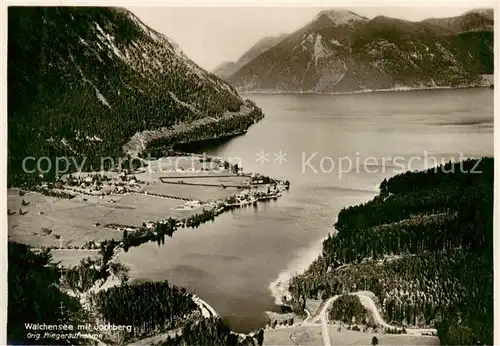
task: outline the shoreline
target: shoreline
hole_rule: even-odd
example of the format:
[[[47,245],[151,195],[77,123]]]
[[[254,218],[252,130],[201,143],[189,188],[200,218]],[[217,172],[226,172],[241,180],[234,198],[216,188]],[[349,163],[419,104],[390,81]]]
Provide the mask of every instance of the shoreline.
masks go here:
[[[268,287],[276,305],[283,305],[284,303],[282,300],[283,297],[290,298],[291,296],[289,289],[290,280],[295,276],[303,274],[316,259],[322,254],[323,242],[328,236],[328,235],[318,240],[316,240],[307,247],[299,252],[298,255],[291,260],[286,268],[280,272],[275,280],[270,283]]]
[[[140,157],[140,153],[144,154],[151,142],[159,140],[165,141],[172,140],[172,146],[182,144],[184,145],[195,142],[217,140],[223,137],[234,137],[246,133],[249,127],[264,118],[262,111],[250,100],[245,98],[238,111],[225,111],[223,115],[218,118],[208,117],[195,120],[189,123],[182,123],[172,126],[164,127],[154,130],[146,130],[134,133],[122,147],[122,151],[133,158]],[[249,122],[241,128],[234,128],[222,135],[218,135],[208,132],[201,135],[195,133],[204,127],[226,121],[231,121],[237,118],[246,120]],[[190,137],[188,141],[182,136],[187,137],[190,133],[194,139]]]
[[[368,89],[352,91],[340,92],[329,92],[307,91],[293,91],[251,90],[246,91],[244,90],[238,90],[238,92],[245,95],[260,94],[276,94],[280,95],[293,94],[320,95],[348,95],[363,94],[383,92],[395,92],[418,91],[443,90],[477,89],[475,88],[491,88],[491,85],[472,85],[468,86],[447,86],[425,87],[399,87],[383,89]]]
[[[192,299],[199,307],[202,313],[202,314],[205,318],[216,317],[220,317],[220,314],[209,304],[204,300],[197,295],[196,294],[192,294]]]

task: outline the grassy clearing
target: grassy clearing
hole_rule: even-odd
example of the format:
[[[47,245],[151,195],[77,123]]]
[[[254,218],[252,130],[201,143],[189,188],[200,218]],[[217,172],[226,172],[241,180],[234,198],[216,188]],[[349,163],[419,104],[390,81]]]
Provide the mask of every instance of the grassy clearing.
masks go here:
[[[195,186],[191,185],[173,184],[166,184],[159,182],[161,183],[154,183],[142,187],[142,191],[150,193],[167,195],[192,199],[194,200],[209,201],[213,201],[235,195],[241,190],[234,188],[227,188],[223,189],[219,187]]]
[[[306,301],[306,309],[310,312],[311,316],[315,316],[319,309],[322,304],[322,300],[318,300],[308,299]]]
[[[95,224],[101,222],[112,209],[104,205],[104,201],[98,204],[95,197],[86,201],[81,198],[70,199],[72,200],[49,197],[36,193],[30,193],[23,196],[16,195],[12,191],[8,191],[8,208],[16,213],[8,216],[8,230],[9,240],[20,242],[34,247],[51,246],[82,246],[88,241],[109,239],[122,236],[115,231]],[[18,211],[20,208],[24,214],[20,215]],[[23,199],[28,205],[22,206]]]
[[[201,173],[206,175],[209,170],[212,175],[223,174],[228,174],[230,171],[223,169],[225,165],[221,162],[210,161],[212,162],[202,162],[201,158],[197,156],[170,156],[164,157],[155,160],[145,161],[147,165],[146,170],[151,171],[162,172],[168,174],[195,172],[203,170]]]
[[[319,324],[318,326],[293,327],[289,328],[280,328],[272,330],[266,330],[264,334],[264,340],[263,345],[266,346],[285,346],[294,345],[313,346],[322,345],[323,341],[321,333],[321,328]]]
[[[10,190],[8,194],[8,208],[16,214],[8,215],[9,239],[36,247],[48,246],[65,247],[81,246],[90,240],[121,239],[123,233],[103,226],[110,223],[134,226],[141,226],[143,222],[155,221],[170,217],[179,218],[185,218],[202,211],[203,207],[182,210],[174,208],[184,205],[184,201],[159,197],[133,194],[125,195],[111,195],[102,197],[84,196],[78,196],[70,200],[46,196],[36,193],[30,193],[20,197],[18,191]],[[20,208],[23,215],[18,214]],[[200,191],[203,189],[194,187]]]
[[[141,226],[143,222],[155,221],[169,217],[178,218],[185,218],[202,211],[203,207],[186,210],[173,209],[185,205],[185,201],[153,196],[132,194],[130,195],[124,195],[115,203],[114,208],[106,217],[105,220],[108,223],[115,223],[134,226]]]
[[[205,176],[201,175],[199,178],[193,177],[184,177],[181,175],[178,174],[174,175],[165,175],[163,180],[167,182],[178,182],[182,180],[186,183],[193,184],[210,184],[218,187],[221,185],[242,185],[249,182],[250,178],[242,176],[230,176],[232,177],[224,176]],[[185,175],[190,176],[189,173]]]
[[[371,345],[372,337],[377,336],[380,345],[411,345],[428,346],[440,345],[438,337],[426,336],[406,335],[402,334],[398,335],[349,331],[344,328],[339,332],[337,331],[338,325],[329,325],[329,331],[332,346],[337,345],[341,346],[348,345]],[[305,326],[284,328],[280,328],[272,330],[266,330],[264,336],[264,345],[275,346],[303,345],[305,346],[309,345],[312,346],[323,345],[323,339],[321,333],[321,326],[319,324],[312,326]]]
[[[94,260],[99,258],[98,251],[86,250],[65,250],[67,249],[59,250],[55,249],[50,252],[52,256],[54,262],[56,263],[60,262],[61,266],[66,267],[73,267],[78,265],[81,260],[89,257]]]
[[[339,325],[329,324],[328,328],[332,345],[371,345],[372,338],[375,336],[378,340],[380,345],[417,345],[421,346],[432,345],[440,345],[438,337],[398,334],[391,334],[369,333],[358,331],[352,331],[346,330],[344,326],[340,332],[337,329]]]
[[[18,189],[8,189],[8,210],[9,239],[37,247],[61,247],[76,246],[80,247],[89,241],[122,238],[122,233],[104,226],[111,223],[133,226],[140,226],[144,223],[172,217],[178,219],[186,218],[203,211],[204,206],[184,208],[186,202],[182,200],[137,194],[113,194],[105,196],[97,196],[79,195],[71,200],[45,196],[38,193],[30,193],[20,196]],[[158,181],[141,187],[141,192],[157,193],[196,200],[211,201],[222,199],[236,194],[240,191],[235,188],[229,188],[183,185],[165,184]],[[239,184],[248,178],[242,177],[226,177],[204,178],[194,180],[217,184],[223,182]],[[187,172],[187,174],[204,176],[203,172]],[[165,174],[160,172],[153,172],[155,179]],[[189,162],[182,161],[185,167]],[[198,160],[194,160],[195,164],[199,164]],[[149,175],[149,171],[141,174]]]
[[[186,157],[169,157],[149,162],[149,166],[134,175],[139,184],[124,177],[119,177],[116,172],[101,172],[113,181],[102,182],[97,180],[91,182],[78,180],[70,189],[77,189],[84,185],[86,189],[94,191],[95,195],[81,194],[71,199],[66,199],[46,196],[39,193],[30,192],[21,196],[18,189],[8,189],[8,212],[9,239],[36,247],[61,247],[65,248],[82,247],[86,242],[121,238],[123,234],[115,229],[103,226],[110,224],[139,227],[144,223],[153,222],[171,217],[177,219],[184,219],[214,206],[200,205],[187,205],[186,200],[211,201],[222,200],[240,193],[240,189],[229,187],[221,189],[220,185],[240,185],[248,181],[249,177],[239,176],[227,176],[231,172],[220,169],[222,163],[202,163],[198,157],[184,156]],[[188,182],[196,184],[212,184],[215,186],[203,186],[176,184],[165,184],[158,179],[167,176],[176,181],[184,179]],[[96,173],[76,173],[71,176],[84,179]],[[119,185],[126,193],[117,194],[115,188]],[[213,167],[211,172],[199,170],[206,167]],[[178,171],[164,172],[175,168]],[[157,194],[174,198],[150,195]],[[189,178],[179,178],[184,175]]]

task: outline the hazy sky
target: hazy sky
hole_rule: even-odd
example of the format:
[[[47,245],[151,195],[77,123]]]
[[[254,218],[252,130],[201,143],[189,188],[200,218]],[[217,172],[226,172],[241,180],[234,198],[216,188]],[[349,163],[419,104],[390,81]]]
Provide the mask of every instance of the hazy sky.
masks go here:
[[[169,37],[179,44],[184,53],[202,67],[210,71],[224,61],[235,61],[254,44],[263,37],[293,32],[312,20],[317,13],[326,7],[234,7],[173,7],[127,7],[133,12],[146,24]],[[433,17],[447,17],[461,14],[471,8],[463,7],[463,2],[461,7],[446,8],[440,7],[394,7],[349,7],[352,11],[369,18],[381,15],[415,21]]]

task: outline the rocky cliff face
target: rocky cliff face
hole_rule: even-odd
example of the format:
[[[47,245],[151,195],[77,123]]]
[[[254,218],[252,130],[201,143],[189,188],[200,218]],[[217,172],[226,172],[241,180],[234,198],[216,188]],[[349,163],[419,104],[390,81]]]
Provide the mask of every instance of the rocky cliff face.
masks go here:
[[[265,37],[259,41],[246,52],[235,62],[225,62],[220,65],[214,70],[214,74],[222,78],[226,79],[228,78],[245,65],[251,61],[264,52],[273,47],[280,42],[283,38],[287,36],[286,34],[281,34],[283,35],[275,36]]]
[[[135,133],[203,121],[216,122],[223,117],[226,128],[219,130],[221,136],[227,127],[233,134],[240,126],[247,126],[253,121],[232,122],[226,114],[232,114],[237,118],[242,108],[246,117],[261,116],[260,112],[254,105],[243,100],[232,86],[199,67],[182,53],[178,45],[167,37],[149,28],[130,12],[116,8],[80,8],[76,7],[52,8],[10,7],[8,13],[8,85],[9,173],[18,172],[23,157],[49,155],[77,155],[92,158],[123,155],[123,146]],[[249,112],[248,108],[255,108],[257,112]]]
[[[289,35],[231,75],[228,79],[235,87],[247,91],[290,92],[346,92],[381,89],[461,86],[478,85],[484,84],[484,75],[493,74],[493,33],[489,28],[490,21],[482,11],[469,13],[452,21],[453,25],[438,24],[435,20],[413,22],[380,16],[369,20],[350,11],[321,11],[308,25]]]

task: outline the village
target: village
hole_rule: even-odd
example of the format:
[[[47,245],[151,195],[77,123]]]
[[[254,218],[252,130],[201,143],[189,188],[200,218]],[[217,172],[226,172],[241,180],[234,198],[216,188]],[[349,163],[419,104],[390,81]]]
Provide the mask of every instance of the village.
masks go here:
[[[275,180],[257,173],[244,173],[241,168],[219,159],[195,154],[184,155],[146,161],[141,167],[97,172],[75,172],[62,175],[56,182],[44,182],[31,191],[9,188],[8,201],[9,239],[24,242],[41,249],[52,249],[64,259],[72,258],[67,252],[74,249],[77,257],[100,249],[103,242],[113,239],[122,239],[124,232],[142,239],[150,239],[160,225],[175,222],[175,228],[196,227],[227,210],[255,205],[260,201],[278,199],[289,187],[289,181]],[[166,170],[161,167],[165,160],[176,160],[175,169]]]

